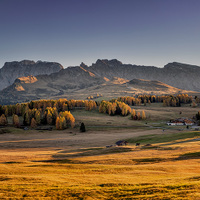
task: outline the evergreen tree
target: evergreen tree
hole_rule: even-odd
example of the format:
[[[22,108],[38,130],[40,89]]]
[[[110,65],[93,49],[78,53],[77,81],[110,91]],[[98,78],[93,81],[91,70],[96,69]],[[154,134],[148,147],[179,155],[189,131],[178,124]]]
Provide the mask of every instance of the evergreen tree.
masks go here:
[[[85,132],[86,131],[84,123],[82,121],[80,128],[80,132]]]

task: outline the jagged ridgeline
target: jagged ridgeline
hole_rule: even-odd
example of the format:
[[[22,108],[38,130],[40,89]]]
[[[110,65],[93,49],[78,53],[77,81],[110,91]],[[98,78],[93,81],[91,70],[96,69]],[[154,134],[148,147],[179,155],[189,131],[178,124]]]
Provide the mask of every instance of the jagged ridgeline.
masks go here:
[[[111,98],[115,98],[120,96],[138,94],[152,94],[156,95],[167,94],[176,94],[200,92],[200,83],[199,81],[200,67],[192,65],[177,63],[169,63],[163,68],[159,68],[151,66],[141,66],[128,64],[124,64],[115,59],[111,60],[98,60],[90,66],[86,66],[83,62],[80,66],[63,68],[61,64],[48,62],[42,62],[26,61],[6,63],[0,71],[0,89],[4,89],[0,91],[0,103],[5,105],[26,102],[33,100],[44,99],[58,99],[62,98],[75,99],[90,99],[95,98],[95,100],[101,96]],[[97,94],[102,94],[99,96],[94,96]]]
[[[59,71],[64,68],[63,67],[61,64],[54,62],[45,62],[39,61],[35,62],[30,60],[24,60],[19,62],[15,61],[11,62],[6,62],[2,68],[0,70],[0,90],[1,90],[13,84],[16,79],[20,77],[24,77],[32,75],[32,76],[43,75],[48,75]]]

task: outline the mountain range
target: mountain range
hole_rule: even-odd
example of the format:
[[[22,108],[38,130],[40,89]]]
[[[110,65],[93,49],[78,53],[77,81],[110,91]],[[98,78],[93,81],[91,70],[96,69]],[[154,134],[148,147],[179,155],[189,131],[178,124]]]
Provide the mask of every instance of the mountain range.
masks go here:
[[[99,59],[94,63],[90,67],[81,62],[80,66],[64,68],[59,63],[45,62],[39,61],[35,63],[34,61],[26,61],[6,63],[0,71],[1,80],[0,83],[0,88],[3,89],[0,93],[0,104],[14,103],[32,100],[34,99],[61,98],[70,98],[85,99],[89,95],[95,95],[96,93],[100,93],[104,96],[111,97],[125,95],[132,95],[141,93],[162,94],[185,93],[183,92],[193,91],[200,92],[200,83],[199,81],[200,67],[193,65],[184,64],[175,62],[165,65],[164,68],[159,68],[152,66],[141,66],[128,64],[124,64],[116,59],[110,60],[105,59],[101,60]]]
[[[6,62],[2,68],[0,70],[0,90],[1,90],[9,86],[14,83],[15,80],[20,77],[32,75],[35,76],[45,74],[49,75],[49,74],[57,72],[64,68],[63,67],[63,66],[58,63],[54,62],[46,62],[38,61],[36,62],[28,60],[24,60],[19,62],[15,61],[11,62]]]

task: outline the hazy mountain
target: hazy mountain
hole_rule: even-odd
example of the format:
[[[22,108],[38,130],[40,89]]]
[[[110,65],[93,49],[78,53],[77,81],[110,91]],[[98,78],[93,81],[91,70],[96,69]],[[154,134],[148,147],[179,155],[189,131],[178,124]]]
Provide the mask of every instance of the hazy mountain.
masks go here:
[[[0,90],[4,89],[5,88],[14,83],[15,79],[23,76],[27,76],[31,75],[36,76],[36,75],[45,74],[49,75],[49,74],[57,72],[64,68],[63,67],[63,66],[58,63],[52,62],[44,62],[40,61],[36,62],[28,60],[22,60],[24,61],[16,62],[18,61],[10,62],[6,62],[2,68],[0,70]]]
[[[185,90],[190,90],[200,91],[200,83],[199,81],[200,67],[178,63],[169,63],[163,68],[159,68],[151,66],[140,66],[127,64],[123,64],[117,60],[97,60],[97,62],[89,67],[82,62],[80,66],[74,67],[67,67],[69,68],[59,70],[62,66],[56,63],[55,65],[58,66],[58,72],[47,75],[43,75],[33,76],[34,74],[32,69],[28,72],[32,75],[17,78],[14,83],[0,92],[0,104],[5,103],[13,103],[25,101],[29,101],[33,99],[62,98],[67,98],[86,99],[87,96],[93,95],[100,93],[108,97],[114,97],[124,95],[131,95],[140,93],[167,94],[189,92]],[[43,65],[39,63],[41,67],[38,67],[38,73],[42,71],[41,68],[45,68],[42,73],[48,72],[49,66],[55,66],[52,64]],[[37,65],[37,63],[27,64],[32,66]],[[26,60],[21,62],[27,62]],[[17,73],[15,73],[16,77]]]
[[[68,67],[70,68],[63,69],[56,73],[53,73],[49,75],[43,75],[23,77],[16,79],[14,83],[10,86],[4,89],[0,93],[0,103],[12,103],[44,98],[45,99],[50,98],[54,98],[61,95],[74,92],[81,89],[90,87],[94,85],[100,85],[106,81],[101,77],[99,77],[88,71],[79,67]]]
[[[123,64],[119,61],[115,59],[113,60],[108,60],[104,59],[106,60],[97,60],[97,62],[90,67],[88,67],[82,63],[82,67],[83,67],[88,70],[97,75],[105,77],[109,79],[113,77],[118,77],[130,80],[134,79],[157,80],[175,87],[182,89],[196,91],[200,92],[200,83],[199,79],[200,73],[200,67],[198,66],[191,65],[178,63],[176,62],[170,63],[164,66],[164,68],[159,68],[151,66],[142,66],[127,64]]]
[[[44,76],[45,75],[35,76],[37,77],[31,76],[18,78],[12,85],[3,90],[0,94],[0,104],[8,104],[39,99],[55,99],[59,98],[78,99],[85,99],[89,96],[94,96],[94,98],[97,94],[102,94],[104,98],[112,98],[122,96],[131,96],[137,94],[153,94],[158,95],[167,94],[188,93],[188,91],[175,88],[159,81],[152,81],[140,79],[134,79],[130,81],[122,78],[115,77],[110,80],[108,79],[99,77],[91,73],[80,68],[71,68],[71,73],[69,69],[62,70],[58,73]],[[76,69],[76,75],[73,75]]]

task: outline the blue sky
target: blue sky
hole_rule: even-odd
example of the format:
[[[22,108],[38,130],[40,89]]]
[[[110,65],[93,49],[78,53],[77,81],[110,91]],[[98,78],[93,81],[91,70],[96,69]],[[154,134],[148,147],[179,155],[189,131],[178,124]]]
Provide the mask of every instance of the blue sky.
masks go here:
[[[98,59],[112,59],[116,58],[124,63],[162,67],[166,64],[174,61],[191,64],[200,65],[200,4],[200,0],[0,0],[0,68],[5,62],[10,61],[28,59],[32,60],[53,61],[61,63],[65,67],[72,66],[76,66],[83,62],[90,65]]]

